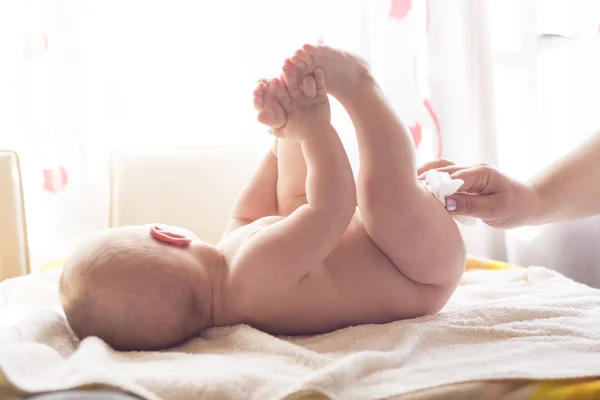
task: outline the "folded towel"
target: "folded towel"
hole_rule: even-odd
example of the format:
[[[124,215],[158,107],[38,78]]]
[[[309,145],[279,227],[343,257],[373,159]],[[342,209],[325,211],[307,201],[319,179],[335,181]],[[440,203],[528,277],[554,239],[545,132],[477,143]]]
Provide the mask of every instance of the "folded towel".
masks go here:
[[[182,345],[161,352],[116,352],[98,338],[89,338],[80,343],[73,337],[57,304],[56,270],[2,282],[0,288],[0,369],[9,384],[26,392],[37,392],[79,387],[89,384],[102,384],[123,389],[148,399],[252,398],[259,399],[299,398],[299,392],[317,392],[333,399],[364,399],[383,398],[450,383],[477,380],[513,378],[545,379],[600,376],[600,291],[572,281],[557,273],[543,268],[533,267],[494,271],[468,270],[449,304],[438,315],[381,325],[357,326],[318,336],[294,338],[274,337],[244,325],[211,329]]]
[[[436,197],[441,204],[445,206],[445,198],[456,193],[460,187],[464,184],[464,181],[460,179],[452,179],[448,173],[435,170],[428,170],[424,176],[424,181],[420,181],[421,184]],[[473,226],[477,223],[477,219],[475,218],[463,216],[453,215],[453,218],[460,223],[467,226]]]

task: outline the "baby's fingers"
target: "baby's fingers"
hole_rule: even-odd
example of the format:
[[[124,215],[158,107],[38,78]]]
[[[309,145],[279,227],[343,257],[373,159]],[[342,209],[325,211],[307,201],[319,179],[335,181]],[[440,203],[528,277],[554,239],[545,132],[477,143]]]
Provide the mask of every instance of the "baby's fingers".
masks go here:
[[[314,77],[310,75],[308,75],[303,78],[302,85],[303,92],[306,98],[311,99],[313,99],[317,97],[317,89],[316,82]]]
[[[327,93],[327,89],[326,85],[324,72],[322,68],[317,68],[314,72],[315,79],[316,85],[316,93],[317,97],[325,96]]]
[[[291,62],[288,58],[286,60],[283,67],[283,72],[284,80],[290,93],[292,97],[297,97],[301,92],[298,76],[297,70],[295,66]]]

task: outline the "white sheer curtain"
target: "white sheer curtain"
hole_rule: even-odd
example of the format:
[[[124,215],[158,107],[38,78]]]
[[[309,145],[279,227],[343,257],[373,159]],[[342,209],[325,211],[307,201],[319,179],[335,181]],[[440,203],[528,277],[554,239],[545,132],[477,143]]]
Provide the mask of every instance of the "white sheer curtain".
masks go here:
[[[576,146],[600,128],[600,2],[593,0],[513,0],[493,1],[460,0],[454,1],[432,0],[430,41],[432,101],[438,108],[446,138],[445,157],[465,165],[482,162],[494,165],[515,178],[525,180]],[[538,227],[517,229],[505,232],[494,230],[483,225],[463,230],[470,251],[476,254],[509,261],[522,265],[544,265],[591,285],[600,286],[600,252],[597,245],[600,235],[600,218],[592,218],[582,221]]]
[[[257,122],[251,104],[251,92],[258,78],[277,75],[285,57],[302,43],[320,40],[358,52],[369,59],[395,107],[403,114],[418,140],[422,161],[438,153],[438,138],[431,108],[424,107],[428,96],[427,80],[426,1],[308,0],[301,2],[274,0],[190,1],[143,1],[7,0],[0,3],[0,58],[3,68],[0,72],[0,104],[3,108],[0,120],[0,146],[17,150],[22,158],[33,270],[56,257],[65,257],[82,236],[107,225],[107,156],[118,147],[163,147],[253,144],[267,148],[272,139]],[[334,107],[334,121],[356,168],[356,145],[349,120],[337,103]]]
[[[497,127],[498,166],[517,178],[526,178],[563,155],[600,129],[600,22],[600,2],[593,0],[538,0],[525,2],[518,1],[498,2],[489,1],[488,16],[493,28],[494,66],[494,93]],[[600,251],[597,245],[600,235],[600,218],[590,218],[585,220],[563,224],[516,230],[507,234],[507,257],[520,264],[535,264],[548,266],[579,280],[600,287]],[[510,23],[510,15],[515,15],[514,22]]]

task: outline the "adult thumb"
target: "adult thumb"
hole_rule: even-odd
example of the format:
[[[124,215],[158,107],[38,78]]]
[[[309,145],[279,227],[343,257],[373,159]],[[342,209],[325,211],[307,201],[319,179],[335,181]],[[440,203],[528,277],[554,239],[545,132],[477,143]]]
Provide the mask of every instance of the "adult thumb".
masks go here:
[[[471,195],[459,193],[448,197],[445,202],[447,211],[453,215],[460,215],[478,218],[485,220],[492,218],[499,212],[501,204],[500,203],[497,195]]]

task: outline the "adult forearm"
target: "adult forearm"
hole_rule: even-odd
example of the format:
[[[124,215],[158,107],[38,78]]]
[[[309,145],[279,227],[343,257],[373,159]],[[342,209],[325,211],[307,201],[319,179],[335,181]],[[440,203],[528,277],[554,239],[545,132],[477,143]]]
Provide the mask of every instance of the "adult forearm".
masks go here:
[[[600,214],[600,131],[583,144],[550,166],[531,181],[531,185],[535,192],[537,198],[533,207],[529,224],[533,225],[578,219]]]

